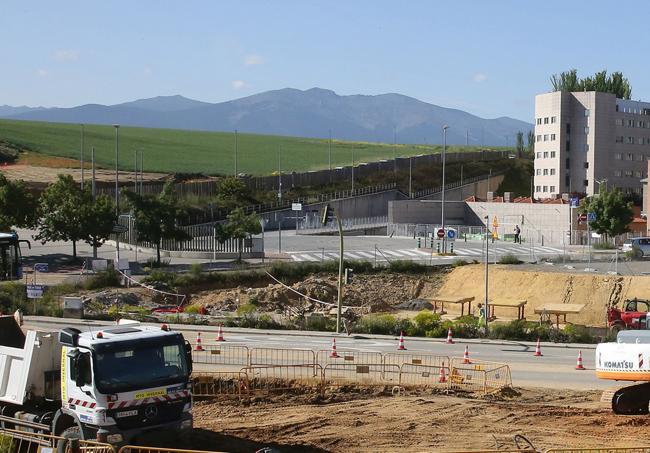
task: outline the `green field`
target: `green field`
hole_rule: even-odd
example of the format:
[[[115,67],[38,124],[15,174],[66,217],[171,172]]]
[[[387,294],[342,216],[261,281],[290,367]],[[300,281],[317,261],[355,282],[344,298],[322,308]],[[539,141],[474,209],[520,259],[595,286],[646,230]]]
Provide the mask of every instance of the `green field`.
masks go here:
[[[127,127],[120,127],[120,169],[132,170],[134,166],[134,150],[143,150],[145,171],[172,173],[200,173],[212,175],[235,174],[235,135],[230,133]],[[257,175],[274,173],[278,167],[278,150],[281,150],[281,160],[282,172],[318,170],[329,168],[328,140],[248,134],[238,134],[238,172]],[[43,154],[76,159],[80,158],[80,126],[74,124],[0,120],[0,140]],[[442,146],[412,145],[398,145],[362,142],[351,142],[334,140],[331,149],[333,167],[350,165],[354,156],[355,164],[393,158],[440,152]],[[85,159],[89,161],[91,146],[95,147],[98,166],[115,168],[115,132],[113,126],[85,125]],[[448,146],[448,151],[476,151],[478,147]],[[507,148],[493,148],[498,151]]]

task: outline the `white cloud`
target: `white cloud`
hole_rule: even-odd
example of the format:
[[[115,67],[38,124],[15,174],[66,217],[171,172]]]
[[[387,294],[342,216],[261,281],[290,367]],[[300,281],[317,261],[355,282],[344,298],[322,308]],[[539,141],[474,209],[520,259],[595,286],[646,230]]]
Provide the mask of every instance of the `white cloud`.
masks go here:
[[[54,52],[53,57],[57,61],[63,62],[70,61],[74,61],[78,60],[79,56],[79,52],[75,50],[67,49],[62,49]]]
[[[233,88],[237,90],[242,89],[248,86],[247,83],[241,80],[235,80],[231,82]]]
[[[486,74],[482,73],[477,73],[473,75],[473,81],[479,83],[484,81],[488,78]]]
[[[250,54],[252,55],[247,55],[244,59],[244,64],[247,66],[260,65],[265,63],[265,62],[264,58],[259,55],[255,54]]]
[[[36,71],[36,75],[39,77],[46,77],[49,75],[49,71],[46,70],[41,68]]]

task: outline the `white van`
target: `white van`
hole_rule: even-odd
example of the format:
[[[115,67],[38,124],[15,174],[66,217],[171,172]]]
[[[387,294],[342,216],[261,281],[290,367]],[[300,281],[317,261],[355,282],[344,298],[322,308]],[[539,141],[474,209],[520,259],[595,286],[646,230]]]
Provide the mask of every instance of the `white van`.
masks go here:
[[[638,249],[642,252],[643,256],[650,256],[650,237],[636,237],[638,238],[633,238],[625,240],[622,247],[622,251],[625,252],[630,251],[634,248]]]

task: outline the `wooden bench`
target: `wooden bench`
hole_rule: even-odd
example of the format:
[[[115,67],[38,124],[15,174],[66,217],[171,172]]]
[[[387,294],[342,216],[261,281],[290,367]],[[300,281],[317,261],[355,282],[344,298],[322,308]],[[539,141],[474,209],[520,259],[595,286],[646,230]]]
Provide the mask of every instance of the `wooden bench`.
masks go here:
[[[583,304],[569,304],[554,303],[550,304],[543,304],[542,306],[535,308],[534,313],[541,315],[547,314],[556,316],[556,326],[559,330],[559,321],[561,315],[565,323],[567,322],[566,318],[567,314],[577,314],[581,312],[585,305]]]
[[[516,299],[500,298],[489,301],[490,319],[495,318],[495,307],[504,307],[517,308],[517,319],[521,320],[525,319],[525,306],[527,303],[527,301],[522,299]]]
[[[467,314],[470,315],[471,313],[471,304],[474,299],[473,295],[469,297],[465,296],[436,296],[428,300],[433,304],[433,311],[437,313],[438,305],[440,303],[441,314],[444,314],[444,304],[461,304],[461,316],[465,315],[464,307],[467,302],[468,306]]]

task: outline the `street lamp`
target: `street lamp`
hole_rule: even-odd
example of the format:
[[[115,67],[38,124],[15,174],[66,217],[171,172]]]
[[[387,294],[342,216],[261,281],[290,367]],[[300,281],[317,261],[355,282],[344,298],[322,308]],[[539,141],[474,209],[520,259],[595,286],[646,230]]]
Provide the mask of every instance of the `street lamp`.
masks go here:
[[[445,162],[446,144],[446,140],[448,125],[443,125],[443,137],[442,160],[442,183],[441,206],[441,214],[442,230],[445,231],[445,175]],[[443,253],[446,253],[446,235],[442,237],[443,245]]]
[[[489,243],[488,236],[489,214],[484,217],[486,227],[485,232],[486,230],[485,241],[486,245],[485,266],[485,299],[484,303],[485,323],[485,334],[487,338],[488,332],[488,321],[489,317],[488,298],[488,280],[489,258]]]
[[[115,129],[115,202],[116,216],[119,221],[119,130],[120,124],[114,124],[113,126]],[[120,253],[119,236],[120,232],[116,232],[116,251],[117,263],[119,267]]]
[[[81,150],[80,155],[81,177],[81,189],[83,192],[84,186],[84,134],[84,124],[81,124]]]
[[[594,180],[599,186],[599,195],[601,191],[602,193],[602,186],[604,183],[605,187],[605,191],[607,191],[607,181],[608,181],[605,177],[605,179],[598,180],[594,179]]]

